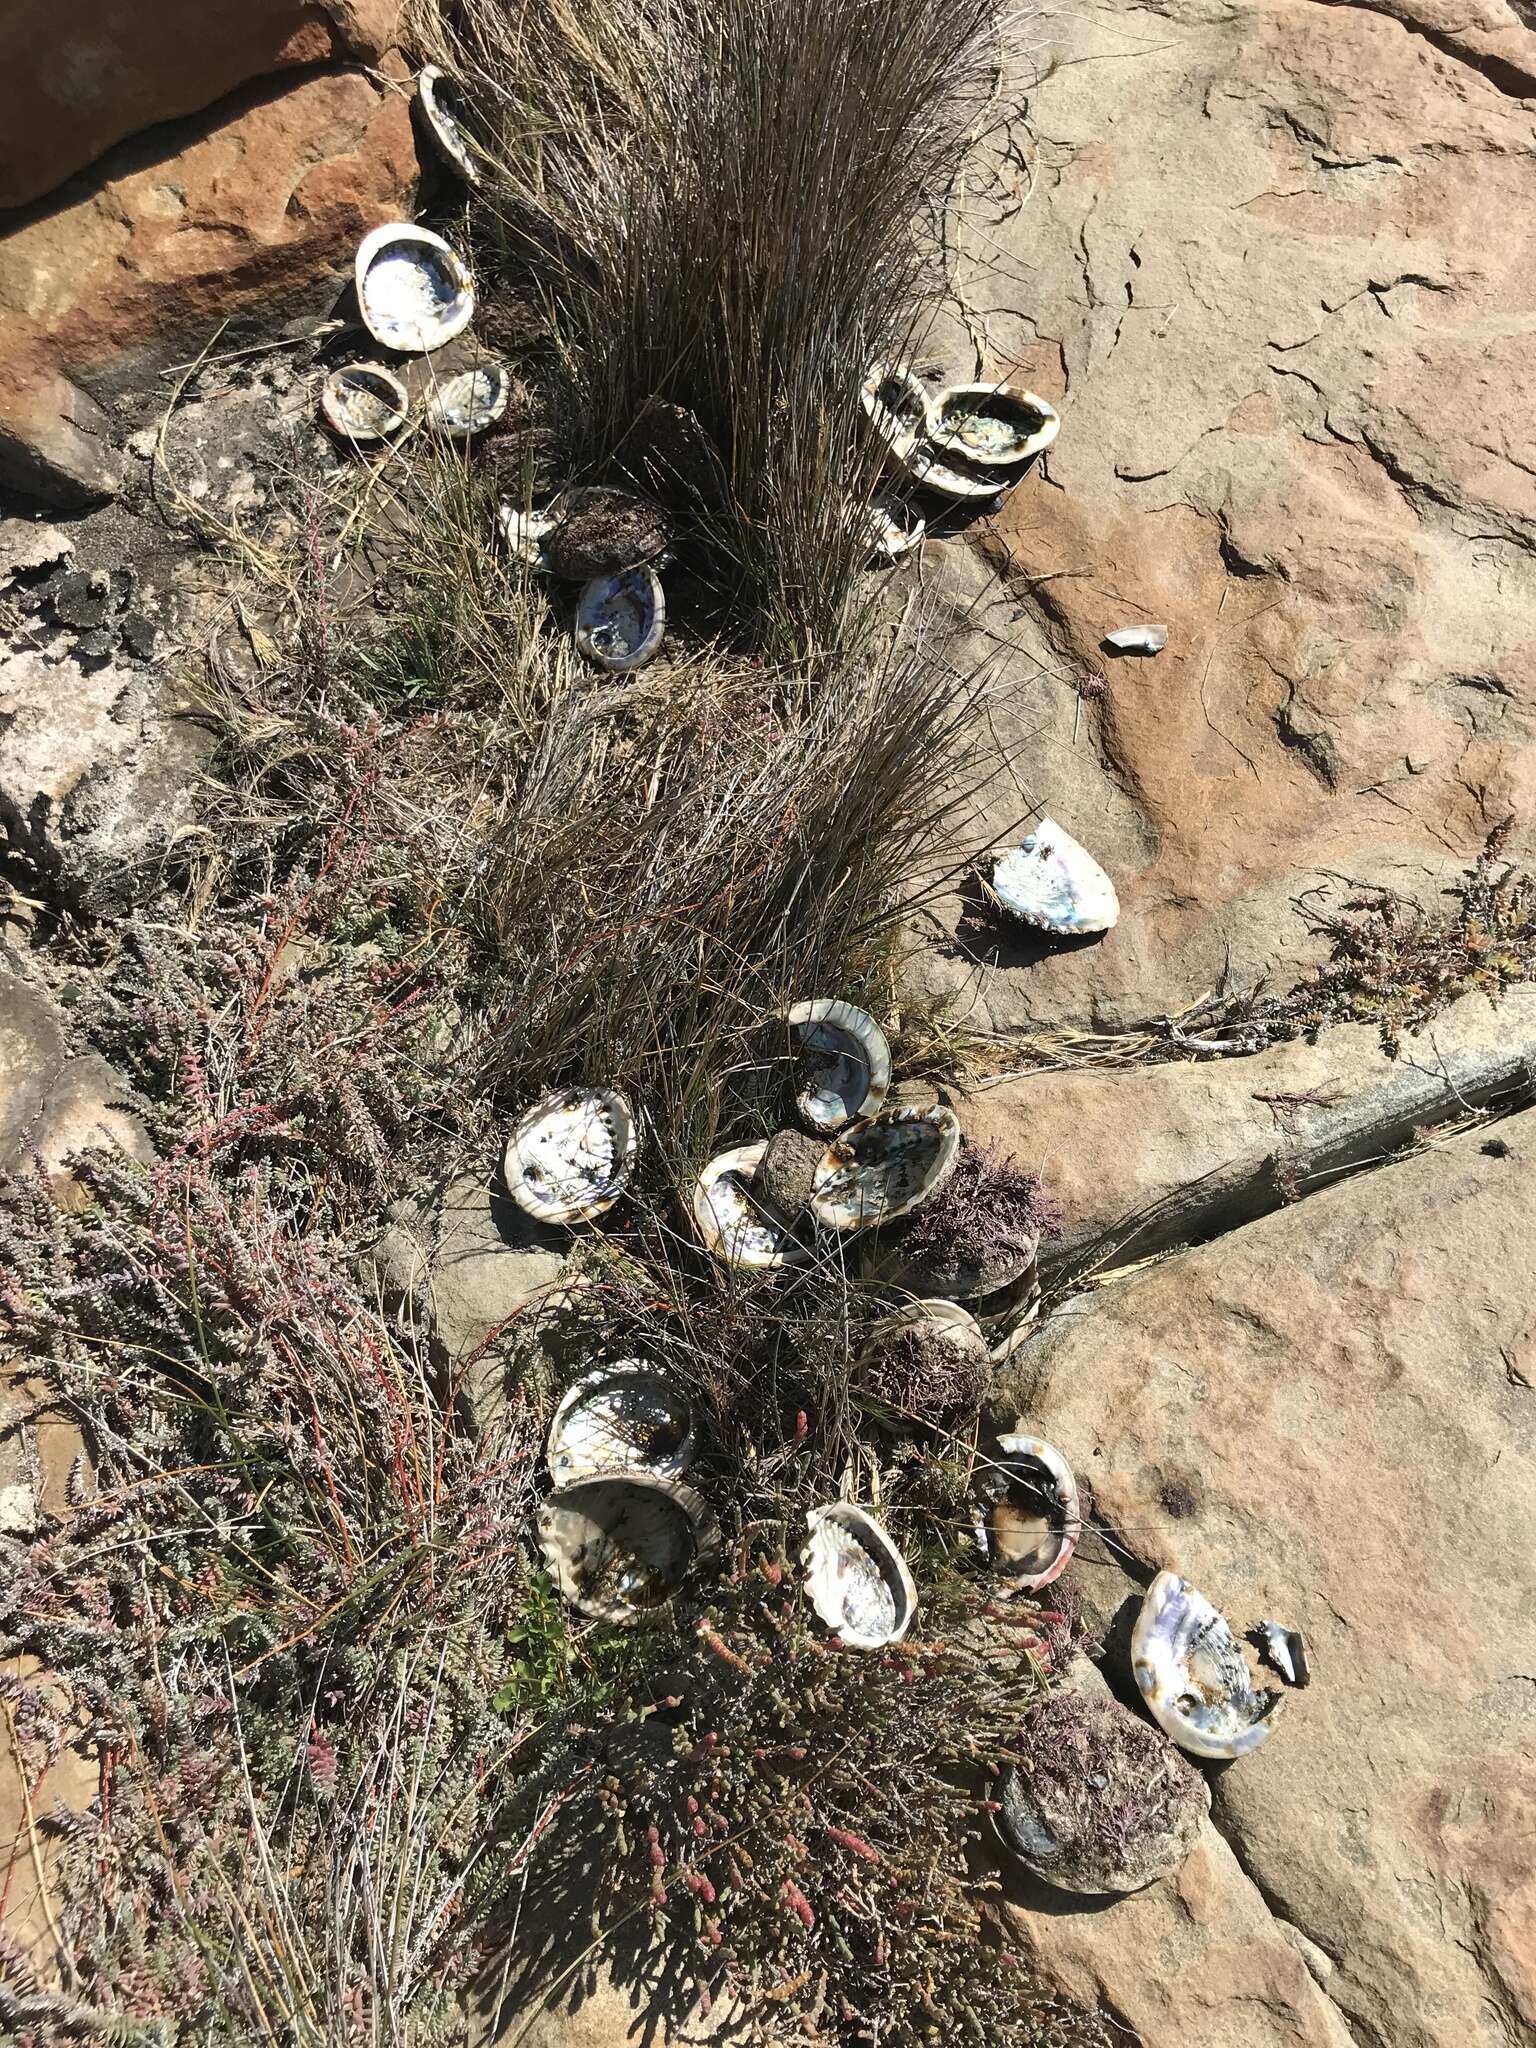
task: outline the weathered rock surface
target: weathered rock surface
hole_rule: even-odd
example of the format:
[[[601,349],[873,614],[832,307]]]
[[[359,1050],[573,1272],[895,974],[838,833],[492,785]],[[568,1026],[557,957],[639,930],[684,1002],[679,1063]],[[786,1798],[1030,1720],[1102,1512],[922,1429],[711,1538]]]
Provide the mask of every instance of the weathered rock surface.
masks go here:
[[[67,1203],[76,1199],[75,1183],[65,1163],[71,1155],[89,1148],[118,1149],[147,1163],[152,1156],[148,1136],[129,1102],[122,1079],[100,1055],[70,1053],[64,1017],[46,993],[11,967],[0,962],[0,1172],[24,1173],[39,1159],[56,1198]]]
[[[163,852],[188,820],[207,741],[197,728],[169,714],[155,674],[113,662],[86,667],[61,641],[40,648],[22,648],[0,661],[0,721],[6,733],[0,761],[0,845],[25,864],[43,891],[97,907],[138,894],[130,870]]]
[[[1181,1571],[1243,1628],[1263,1617],[1302,1627],[1313,1650],[1313,1684],[1290,1698],[1273,1737],[1215,1781],[1214,1818],[1273,1912],[1288,1925],[1359,2048],[1504,2048],[1536,2027],[1536,1864],[1530,1827],[1536,1801],[1531,1502],[1536,1492],[1536,1111],[1504,1121],[1493,1146],[1480,1131],[1318,1194],[1068,1309],[1012,1358],[998,1398],[1047,1433],[1092,1483],[1098,1511],[1148,1565]],[[1138,1940],[1133,1903],[1082,1936],[1093,1957]]]
[[[286,68],[347,60],[376,61],[392,46],[398,28],[399,0],[154,0],[86,0],[63,21],[47,0],[9,0],[0,21],[0,131],[7,139],[0,168],[0,207],[15,207],[40,197],[120,140],[146,127],[198,112],[252,79]]]
[[[984,1024],[1126,1028],[1220,987],[1288,980],[1317,950],[1293,899],[1338,902],[1353,879],[1432,894],[1512,811],[1528,852],[1536,816],[1536,373],[1530,295],[1536,189],[1528,84],[1536,75],[1536,31],[1528,9],[1486,0],[1464,12],[1427,0],[1320,9],[1312,0],[1169,0],[1088,12],[1047,0],[1013,75],[1025,172],[991,204],[976,198],[956,273],[971,313],[934,339],[945,369],[972,371],[978,334],[988,375],[1016,372],[1063,408],[1061,437],[1001,511],[989,545],[1012,590],[974,615],[972,650],[1001,662],[988,714],[1006,763],[980,810],[972,843],[1006,842],[1034,799],[1110,868],[1124,915],[1102,942],[1051,948],[982,916],[928,976]],[[1166,653],[1118,660],[1100,650],[1105,631],[1142,617],[1169,622]],[[980,587],[974,564],[954,568],[962,597]],[[929,550],[931,569],[968,546]]]
[[[350,71],[306,74],[296,83],[247,87],[205,113],[121,143],[85,179],[16,217],[0,253],[0,483],[70,508],[111,493],[121,482],[105,416],[82,386],[108,396],[109,367],[138,351],[160,355],[184,339],[190,354],[226,320],[263,311],[344,270],[358,238],[408,205],[417,166],[402,61],[391,54],[373,77]]]
[[[1046,1266],[1059,1266],[1091,1247],[1134,1258],[1247,1221],[1336,1174],[1408,1143],[1416,1131],[1450,1121],[1510,1091],[1536,1089],[1536,988],[1519,986],[1496,1009],[1482,996],[1464,997],[1388,1060],[1374,1026],[1342,1026],[1326,1031],[1316,1044],[1285,1042],[1255,1056],[1117,1070],[1043,1071],[980,1089],[959,1107],[963,1128],[973,1142],[995,1144],[1044,1176],[1061,1228],[1041,1249]]]
[[[497,1175],[472,1172],[454,1177],[434,1204],[401,1204],[375,1254],[375,1268],[387,1298],[407,1305],[430,1332],[449,1366],[463,1369],[476,1411],[486,1413],[499,1399],[508,1360],[521,1346],[533,1342],[541,1307],[559,1284],[567,1263],[569,1244],[563,1233],[543,1232],[506,1195]]]
[[[67,376],[41,365],[29,374],[19,366],[8,374],[0,423],[0,480],[26,495],[65,510],[79,510],[116,495],[122,484],[122,463],[114,444],[112,422],[102,407]]]

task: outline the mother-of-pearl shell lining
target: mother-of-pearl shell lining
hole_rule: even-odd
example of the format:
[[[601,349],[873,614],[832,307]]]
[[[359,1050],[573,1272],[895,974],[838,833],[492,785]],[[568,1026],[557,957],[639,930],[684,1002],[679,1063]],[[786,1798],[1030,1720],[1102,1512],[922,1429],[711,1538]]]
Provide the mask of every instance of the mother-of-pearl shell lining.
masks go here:
[[[1175,1573],[1163,1571],[1145,1594],[1132,1635],[1133,1672],[1154,1719],[1178,1745],[1194,1755],[1223,1759],[1245,1755],[1266,1739],[1276,1722],[1282,1702],[1278,1695],[1257,1693],[1245,1655],[1225,1617],[1200,1593]]]
[[[806,1570],[805,1590],[818,1616],[853,1648],[876,1648],[902,1639],[916,1609],[916,1588],[906,1561],[883,1527],[859,1507],[841,1501],[811,1510],[806,1514],[810,1538],[801,1560]]]
[[[691,1572],[705,1567],[719,1553],[719,1526],[704,1499],[683,1482],[644,1472],[591,1473],[559,1487],[542,1504],[538,1518],[539,1547],[563,1597],[588,1617],[621,1626],[634,1626],[658,1616]]]
[[[690,1204],[691,1219],[703,1245],[724,1263],[758,1269],[775,1269],[805,1256],[780,1208],[755,1188],[755,1176],[768,1148],[767,1140],[721,1153],[707,1164],[694,1184]]]
[[[811,1206],[815,1218],[829,1228],[846,1231],[896,1220],[925,1202],[951,1174],[959,1156],[960,1126],[953,1112],[939,1105],[929,1108],[896,1108],[854,1125],[831,1145],[815,1175]]]
[[[357,251],[355,266],[356,295],[363,322],[378,342],[401,353],[424,353],[444,345],[468,327],[475,310],[475,292],[465,265],[449,243],[433,231],[397,221],[383,225],[366,236]]]
[[[551,1421],[545,1455],[552,1476],[558,1484],[592,1472],[638,1470],[667,1478],[681,1478],[692,1464],[697,1436],[693,1408],[685,1390],[671,1375],[641,1359],[624,1359],[581,1376],[564,1394]]]
[[[1110,930],[1118,920],[1120,903],[1109,875],[1073,837],[1049,817],[1042,817],[1017,848],[999,858],[993,871],[993,890],[1006,909],[1034,926],[1060,935],[1091,934]]]
[[[663,589],[654,569],[647,563],[614,574],[594,577],[584,586],[578,604],[575,632],[577,646],[586,657],[611,671],[640,668],[658,652],[664,635],[666,613]]]
[[[881,1028],[866,1011],[838,999],[815,999],[792,1006],[786,1020],[797,1038],[800,1060],[816,1070],[797,1096],[797,1106],[805,1120],[817,1130],[834,1130],[856,1117],[873,1115],[881,1107],[891,1082],[890,1048]]]
[[[898,460],[918,446],[933,424],[928,392],[912,371],[881,362],[871,364],[860,393],[866,414]]]
[[[627,1186],[638,1142],[633,1113],[623,1097],[611,1090],[568,1088],[541,1100],[524,1113],[508,1140],[504,1160],[504,1177],[510,1194],[526,1212],[543,1222],[566,1223],[597,1218],[614,1205]]]
[[[999,1437],[997,1444],[1001,1462],[992,1473],[983,1475],[983,1490],[995,1496],[982,1519],[982,1542],[991,1562],[1020,1590],[1037,1590],[1053,1582],[1068,1565],[1083,1530],[1079,1496],[1073,1472],[1062,1453],[1043,1439],[1018,1434]],[[1034,1557],[1017,1560],[999,1556],[991,1517],[1029,1491],[1039,1498],[1050,1526]]]
[[[405,385],[384,365],[365,361],[337,368],[326,379],[321,392],[321,411],[328,425],[338,434],[357,443],[382,441],[404,425],[410,405]]]
[[[1012,467],[1047,449],[1055,439],[1061,424],[1056,408],[1034,393],[1005,383],[992,385],[972,383],[948,387],[933,401],[930,437],[935,445],[960,455],[978,466]]]
[[[469,439],[487,430],[501,418],[510,399],[511,379],[503,364],[484,363],[446,378],[432,395],[426,407],[426,422],[434,431],[453,439]]]

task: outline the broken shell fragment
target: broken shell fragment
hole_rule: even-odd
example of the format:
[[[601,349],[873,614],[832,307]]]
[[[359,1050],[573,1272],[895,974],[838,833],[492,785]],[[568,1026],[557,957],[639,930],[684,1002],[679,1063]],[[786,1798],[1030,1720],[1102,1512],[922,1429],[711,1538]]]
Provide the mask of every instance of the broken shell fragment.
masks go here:
[[[669,1374],[641,1360],[628,1358],[585,1374],[567,1390],[553,1415],[545,1454],[551,1474],[557,1485],[598,1472],[638,1471],[668,1479],[682,1478],[693,1461],[696,1431],[694,1409],[684,1389]]]
[[[1082,1522],[1078,1490],[1071,1468],[1061,1453],[1044,1440],[1026,1435],[1009,1435],[998,1438],[996,1459],[977,1481],[976,1492],[982,1507],[976,1531],[991,1567],[1024,1591],[1039,1590],[1054,1581],[1069,1563],[1081,1534]]]
[[[432,430],[453,439],[470,439],[492,427],[505,413],[511,390],[511,375],[501,363],[486,363],[447,378],[434,392],[426,407],[425,421]]]
[[[867,1012],[839,999],[816,999],[793,1005],[785,1019],[794,1036],[801,1084],[795,1101],[803,1119],[817,1131],[835,1130],[855,1118],[871,1116],[881,1108],[892,1077],[889,1046],[882,1029]]]
[[[648,563],[614,575],[594,577],[581,592],[574,631],[577,646],[584,656],[606,669],[620,671],[634,670],[650,661],[661,647],[665,629],[665,598],[659,578]]]
[[[536,1103],[521,1117],[508,1140],[504,1156],[504,1176],[509,1193],[524,1211],[544,1223],[566,1224],[595,1219],[613,1207],[628,1185],[637,1147],[637,1134],[633,1113],[625,1099],[613,1090],[572,1087],[557,1092]]]
[[[498,524],[511,554],[529,568],[542,573],[551,573],[548,542],[557,522],[551,513],[520,512],[508,501],[502,501],[498,511]]]
[[[382,345],[402,353],[424,353],[443,345],[467,328],[475,310],[475,295],[468,271],[456,252],[439,234],[413,224],[396,222],[384,225],[367,235],[358,248],[355,265],[356,296],[364,325]]]
[[[692,1188],[689,1212],[698,1236],[707,1249],[726,1264],[764,1270],[779,1268],[803,1256],[803,1249],[794,1236],[787,1217],[757,1184],[757,1176],[768,1147],[767,1140],[716,1155],[705,1167]]]
[[[1005,909],[1033,926],[1064,936],[1101,933],[1114,927],[1119,915],[1118,897],[1109,876],[1080,843],[1049,817],[1042,817],[1020,846],[1001,857],[995,864],[992,887]]]
[[[851,1646],[869,1650],[902,1640],[916,1610],[916,1588],[905,1559],[883,1527],[861,1508],[840,1501],[808,1511],[809,1542],[800,1559],[806,1570],[805,1591],[819,1617]]]
[[[1145,1594],[1132,1634],[1132,1662],[1137,1684],[1155,1720],[1182,1749],[1205,1758],[1233,1758],[1248,1754],[1269,1736],[1283,1703],[1278,1694],[1256,1692],[1248,1662],[1226,1618],[1200,1593],[1175,1573],[1162,1571]]]
[[[922,541],[926,531],[926,522],[895,497],[879,492],[868,505],[859,505],[850,499],[848,511],[850,529],[864,542],[870,556],[885,564],[893,564]]]
[[[705,1569],[718,1553],[720,1538],[717,1520],[699,1494],[680,1481],[638,1471],[587,1474],[561,1486],[544,1501],[537,1520],[540,1549],[563,1597],[583,1615],[619,1626],[634,1626],[659,1616],[690,1574]]]
[[[939,447],[961,455],[976,465],[1009,467],[1020,463],[1050,447],[1062,424],[1057,409],[1034,393],[1008,384],[967,383],[948,387],[933,401],[931,439]]]
[[[321,412],[328,426],[340,436],[358,444],[385,440],[405,423],[410,403],[405,387],[395,375],[382,364],[364,362],[341,367],[327,376],[321,392]]]
[[[831,1144],[818,1170],[811,1205],[818,1222],[843,1232],[896,1220],[921,1204],[949,1177],[960,1154],[960,1124],[951,1109],[940,1107],[889,1111],[856,1124]]]
[[[456,81],[440,67],[428,64],[417,76],[416,105],[421,122],[444,161],[473,187],[481,183],[481,172],[469,147],[464,128],[461,94]]]
[[[1115,651],[1154,654],[1161,652],[1167,645],[1168,629],[1164,624],[1138,624],[1113,630],[1104,636],[1103,645]]]
[[[1249,1637],[1257,1644],[1265,1660],[1280,1676],[1287,1685],[1304,1689],[1310,1682],[1310,1663],[1306,1641],[1301,1632],[1272,1621],[1259,1621]]]

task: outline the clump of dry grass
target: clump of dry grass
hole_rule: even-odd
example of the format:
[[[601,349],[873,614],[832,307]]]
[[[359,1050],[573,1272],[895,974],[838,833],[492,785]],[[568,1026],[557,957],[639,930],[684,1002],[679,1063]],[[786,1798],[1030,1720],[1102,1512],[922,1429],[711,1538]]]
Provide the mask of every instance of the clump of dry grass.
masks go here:
[[[840,647],[864,547],[847,515],[848,498],[867,503],[880,457],[864,437],[859,388],[871,359],[906,351],[936,291],[938,252],[923,230],[953,181],[988,100],[997,48],[992,0],[712,0],[710,7],[631,0],[579,13],[559,0],[418,0],[412,12],[418,38],[463,76],[488,142],[488,187],[505,263],[543,292],[583,419],[586,461],[681,491],[705,557],[733,612],[775,653],[801,655]],[[656,406],[680,407],[691,431],[690,455],[654,457]]]

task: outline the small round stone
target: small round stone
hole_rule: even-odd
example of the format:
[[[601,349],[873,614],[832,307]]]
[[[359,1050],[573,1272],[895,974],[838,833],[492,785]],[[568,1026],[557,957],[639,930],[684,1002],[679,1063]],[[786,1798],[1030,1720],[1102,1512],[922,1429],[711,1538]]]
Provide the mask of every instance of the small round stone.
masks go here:
[[[1003,1775],[998,1826],[1010,1850],[1030,1873],[1055,1887],[1085,1896],[1134,1892],[1177,1872],[1193,1849],[1211,1804],[1207,1782],[1166,1737],[1113,1700],[1063,1692],[1043,1700],[1025,1717],[1018,1746],[1021,1761]]]
[[[755,1178],[757,1188],[788,1217],[799,1215],[808,1207],[816,1170],[826,1152],[826,1141],[794,1130],[783,1130],[770,1140]]]

